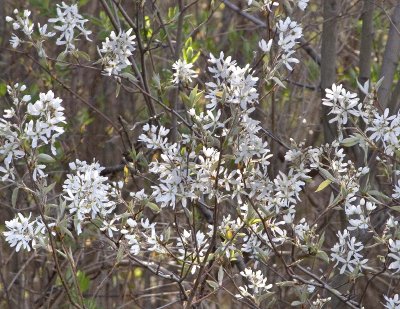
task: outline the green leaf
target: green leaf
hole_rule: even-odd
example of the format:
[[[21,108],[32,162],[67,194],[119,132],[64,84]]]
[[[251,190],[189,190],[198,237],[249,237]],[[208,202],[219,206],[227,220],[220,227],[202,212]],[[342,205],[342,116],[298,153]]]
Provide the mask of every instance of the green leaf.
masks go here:
[[[323,181],[318,187],[315,192],[318,192],[323,190],[332,183],[332,181],[328,179],[327,179]]]
[[[12,195],[11,201],[12,203],[12,207],[15,208],[16,206],[17,199],[18,197],[19,187],[17,187],[13,190]]]
[[[322,251],[318,251],[316,255],[316,257],[317,257],[322,260],[328,263],[329,263],[329,258],[327,254],[325,253],[327,252]]]
[[[5,96],[7,92],[7,87],[5,83],[0,83],[0,97],[3,96]]]
[[[219,288],[219,286],[217,282],[210,280],[206,280],[207,283],[215,290]]]
[[[41,163],[51,163],[55,162],[55,159],[51,156],[47,154],[43,153],[39,154],[37,158],[38,158],[38,162]]]
[[[224,271],[222,265],[219,267],[218,274],[218,282],[219,286],[222,286],[222,283],[224,275]]]
[[[333,183],[335,180],[335,178],[329,173],[330,172],[322,168],[319,168],[319,172],[323,177],[332,181]]]
[[[133,83],[137,83],[138,81],[138,79],[132,74],[128,72],[123,72],[119,75],[122,77],[129,80],[129,81]]]
[[[377,190],[371,190],[367,192],[369,194],[376,197],[379,197],[386,200],[391,200],[391,198],[383,193]]]
[[[298,306],[299,306],[303,304],[303,302],[299,301],[293,301],[291,304],[291,306],[295,306],[293,307]]]
[[[400,212],[400,206],[392,206],[389,208],[395,211]]]
[[[150,208],[154,213],[159,213],[160,211],[160,209],[158,205],[154,203],[150,202],[147,202],[145,206]]]
[[[78,284],[80,289],[82,293],[85,293],[89,288],[90,284],[90,280],[83,271],[78,270],[77,273]]]
[[[342,140],[341,143],[342,145],[346,147],[350,147],[355,145],[359,143],[360,141],[360,137],[358,134],[357,136],[353,135],[354,136],[351,136]]]
[[[53,183],[46,187],[45,187],[43,191],[45,195],[46,193],[46,195],[55,187],[56,183],[56,182],[53,182]]]
[[[276,283],[277,286],[282,287],[290,287],[298,285],[298,283],[293,281],[284,281]]]

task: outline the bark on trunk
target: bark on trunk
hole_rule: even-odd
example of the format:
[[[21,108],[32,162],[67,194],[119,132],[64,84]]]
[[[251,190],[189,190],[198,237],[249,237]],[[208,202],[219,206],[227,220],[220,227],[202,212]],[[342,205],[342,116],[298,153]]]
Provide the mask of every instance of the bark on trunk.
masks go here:
[[[400,24],[400,3],[396,5],[396,6],[391,19],[390,27],[386,45],[384,53],[382,65],[380,74],[380,78],[384,76],[384,79],[381,86],[378,91],[378,96],[379,102],[383,108],[387,107],[387,104],[389,100],[394,74],[397,67],[398,62],[400,53],[400,34],[399,30]]]
[[[325,88],[330,88],[335,81],[336,77],[336,64],[337,42],[338,31],[337,28],[337,19],[339,8],[339,0],[323,0],[323,13],[324,21],[322,33],[321,60],[321,91],[322,97],[325,97]],[[328,117],[329,108],[322,106],[322,122],[325,142],[329,143],[336,137],[336,132],[333,125],[329,123],[329,115]]]
[[[373,20],[373,14],[375,5],[374,0],[364,0],[362,17],[362,27],[360,43],[359,71],[359,83],[363,84],[370,79],[371,65],[371,60],[373,40],[374,35]],[[359,96],[362,101],[365,96],[363,92],[359,91]]]

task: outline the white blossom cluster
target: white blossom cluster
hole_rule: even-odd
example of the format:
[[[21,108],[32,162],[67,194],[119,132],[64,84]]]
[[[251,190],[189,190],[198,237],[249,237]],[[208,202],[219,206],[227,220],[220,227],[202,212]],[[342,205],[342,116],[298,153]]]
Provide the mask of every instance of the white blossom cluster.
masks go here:
[[[46,53],[43,46],[43,42],[49,38],[54,36],[56,32],[48,32],[46,23],[42,27],[39,22],[37,25],[38,36],[34,38],[35,25],[29,18],[32,12],[28,10],[24,10],[22,14],[16,9],[12,12],[14,13],[14,17],[7,16],[5,21],[12,23],[13,30],[19,32],[19,34],[13,33],[10,40],[10,43],[13,48],[16,49],[23,44],[32,44],[37,50],[39,57],[47,57]]]
[[[40,217],[33,220],[31,220],[32,213],[29,214],[29,217],[24,217],[22,213],[18,213],[16,217],[9,221],[5,221],[5,225],[8,230],[2,233],[5,237],[5,240],[9,243],[10,247],[15,247],[17,253],[21,248],[24,250],[30,251],[41,245],[43,245],[47,234],[46,232],[46,228]]]
[[[332,249],[331,257],[336,262],[335,266],[341,263],[340,274],[343,274],[346,270],[350,272],[360,272],[368,261],[368,259],[364,259],[360,252],[364,249],[364,245],[353,236],[351,236],[349,231],[345,229],[342,233],[339,231],[337,235],[339,240]]]
[[[104,168],[100,166],[100,164],[96,162],[89,164],[85,161],[77,160],[69,164],[72,173],[68,174],[63,186],[63,198],[67,203],[67,207],[70,213],[74,215],[74,223],[78,236],[82,231],[82,223],[89,217],[93,219],[100,215],[103,218],[112,213],[116,206],[114,199],[116,197],[116,193],[113,187],[106,182],[109,178],[99,175]]]
[[[113,31],[111,32],[109,37],[106,38],[105,42],[102,42],[102,48],[98,49],[99,53],[101,56],[101,62],[104,67],[104,73],[109,76],[113,75],[117,75],[126,67],[131,64],[129,57],[133,55],[133,51],[135,50],[135,40],[136,36],[130,34],[133,30],[132,28],[127,31],[120,30],[118,35]]]
[[[180,84],[178,83],[187,84],[191,82],[192,82],[192,78],[196,78],[198,76],[196,72],[192,69],[193,65],[192,63],[187,63],[185,60],[179,59],[172,65],[173,70],[174,70],[172,83],[176,84]]]
[[[258,101],[258,93],[255,87],[258,79],[249,72],[249,65],[247,65],[243,68],[239,67],[233,59],[229,56],[224,60],[224,53],[220,52],[219,58],[214,57],[211,53],[208,61],[213,65],[208,68],[215,81],[206,83],[208,90],[208,94],[205,96],[211,101],[207,105],[207,109],[214,110],[218,104],[238,104],[244,110]]]
[[[240,298],[247,297],[253,298],[257,295],[267,292],[272,288],[273,284],[267,284],[267,278],[265,278],[260,270],[254,271],[250,268],[246,268],[245,270],[239,273],[248,281],[248,284],[239,287],[240,294],[237,294],[236,297],[240,299]]]
[[[31,96],[24,93],[26,89],[26,85],[21,85],[17,83],[13,86],[8,86],[7,91],[11,98],[11,107],[5,110],[4,116],[0,120],[0,137],[2,141],[0,148],[0,154],[5,157],[4,162],[4,166],[0,166],[0,173],[2,173],[2,181],[11,180],[15,180],[13,161],[23,158],[28,150],[29,155],[28,159],[33,169],[33,178],[35,181],[39,178],[46,176],[42,170],[47,166],[38,161],[46,162],[47,155],[37,152],[45,146],[50,145],[51,153],[56,154],[55,142],[64,131],[62,126],[65,122],[64,109],[61,105],[62,99],[56,98],[51,90],[46,93],[40,93],[39,98],[35,103],[31,103]],[[25,147],[26,142],[30,148]]]
[[[277,29],[279,34],[278,44],[282,51],[281,57],[281,61],[286,67],[289,71],[293,71],[292,63],[299,63],[299,60],[292,56],[295,52],[294,48],[297,42],[296,40],[302,37],[302,29],[297,22],[293,21],[288,17],[284,20],[279,20],[277,25]]]
[[[61,46],[65,45],[65,52],[71,52],[77,50],[75,43],[80,35],[84,36],[86,40],[91,41],[89,36],[92,32],[85,28],[85,24],[88,20],[83,18],[83,16],[79,14],[77,4],[68,5],[62,1],[62,4],[57,4],[57,18],[49,18],[48,22],[54,24],[52,31],[48,31],[48,24],[43,24],[37,23],[37,28],[35,25],[30,19],[31,11],[25,9],[21,14],[16,8],[13,12],[15,17],[6,16],[6,21],[12,23],[13,31],[19,31],[19,34],[14,32],[10,40],[11,46],[16,49],[23,44],[28,45],[33,45],[37,50],[39,57],[43,58],[47,57],[43,44],[48,39],[56,35],[56,32],[60,32],[60,34],[56,41],[56,44]]]
[[[46,93],[39,93],[39,99],[34,103],[28,103],[27,108],[27,114],[33,118],[25,125],[25,133],[28,139],[31,140],[31,147],[36,148],[44,144],[50,144],[52,153],[55,155],[56,151],[54,144],[57,138],[64,133],[64,129],[61,124],[65,123],[64,108],[61,104],[62,100],[55,97],[53,91],[51,90]]]
[[[391,297],[384,295],[384,298],[386,302],[384,305],[384,308],[391,309],[399,309],[400,307],[400,299],[399,294],[396,294],[392,297]]]
[[[190,271],[194,275],[199,268],[199,264],[203,262],[205,254],[208,249],[209,245],[207,237],[203,232],[197,231],[195,235],[192,235],[192,231],[184,230],[182,234],[178,237],[177,242],[177,247],[179,255],[178,257],[181,261],[185,263],[189,263]]]
[[[56,44],[61,46],[65,44],[66,52],[70,52],[76,49],[75,42],[79,35],[83,35],[88,42],[92,40],[88,37],[92,32],[85,28],[85,24],[89,19],[84,19],[82,15],[78,13],[78,8],[77,4],[68,5],[62,1],[62,4],[57,4],[57,17],[48,19],[50,23],[54,23],[54,29],[61,33],[60,34],[56,41]]]

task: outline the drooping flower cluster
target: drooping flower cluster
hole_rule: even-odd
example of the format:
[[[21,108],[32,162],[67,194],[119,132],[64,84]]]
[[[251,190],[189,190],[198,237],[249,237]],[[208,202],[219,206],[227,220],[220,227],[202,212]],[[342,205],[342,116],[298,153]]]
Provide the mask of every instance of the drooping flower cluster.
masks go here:
[[[288,17],[284,20],[279,20],[276,26],[279,34],[278,44],[282,50],[281,60],[288,70],[291,71],[293,70],[291,63],[299,63],[298,59],[292,56],[295,52],[294,48],[296,44],[298,39],[302,37],[302,29],[297,22],[293,21]]]
[[[360,272],[368,261],[368,259],[364,259],[360,252],[364,249],[364,245],[353,236],[351,236],[349,231],[345,229],[341,234],[340,230],[337,235],[339,239],[339,242],[335,244],[331,250],[332,252],[331,257],[336,262],[335,266],[341,263],[340,274],[344,274],[346,270],[352,273],[355,272]]]
[[[238,298],[247,297],[254,298],[268,292],[272,288],[273,284],[267,284],[267,278],[265,278],[260,270],[254,271],[250,268],[247,268],[243,271],[239,273],[247,280],[247,284],[239,287],[240,294],[235,295]]]
[[[118,36],[113,30],[110,35],[110,36],[106,38],[105,42],[102,42],[102,48],[98,50],[101,57],[101,61],[104,67],[105,74],[109,76],[113,75],[117,75],[125,68],[129,65],[131,65],[129,58],[133,53],[135,49],[135,40],[136,36],[130,34],[133,30],[132,28],[127,31],[119,30]]]
[[[2,233],[5,237],[5,240],[9,243],[10,247],[15,247],[17,253],[21,248],[24,250],[31,251],[32,247],[34,250],[38,246],[43,244],[45,238],[46,232],[46,228],[43,222],[39,217],[34,220],[30,220],[33,213],[29,213],[29,217],[24,217],[22,213],[18,213],[16,217],[9,221],[5,221],[5,225],[8,230]]]
[[[0,119],[0,137],[3,141],[0,147],[0,154],[4,156],[4,166],[0,166],[0,172],[3,173],[2,180],[14,179],[14,170],[12,162],[21,158],[29,151],[28,160],[33,168],[33,179],[36,181],[38,177],[45,177],[43,170],[46,166],[38,163],[48,161],[52,157],[47,158],[45,153],[38,153],[44,146],[49,145],[53,154],[56,154],[55,142],[64,131],[62,126],[65,122],[64,109],[61,105],[62,99],[56,98],[51,90],[46,93],[39,93],[39,99],[35,103],[31,103],[31,96],[24,93],[26,89],[25,85],[16,84],[12,87],[8,86],[7,91],[11,98],[11,107],[6,109],[2,119]],[[25,143],[31,147],[26,147]]]
[[[67,203],[67,207],[69,211],[74,217],[74,223],[78,236],[82,231],[82,225],[86,219],[90,218],[93,219],[100,215],[103,218],[107,217],[116,207],[116,203],[114,200],[116,193],[112,186],[107,183],[108,178],[100,175],[101,171],[105,168],[102,167],[96,162],[89,164],[85,161],[77,160],[69,164],[72,173],[67,175],[67,179],[64,181],[63,188],[63,198]]]
[[[359,99],[356,93],[352,93],[343,88],[342,84],[338,85],[333,84],[331,89],[325,89],[326,94],[322,104],[331,108],[329,113],[336,116],[329,120],[330,123],[334,122],[338,122],[338,126],[347,125],[349,116],[353,116],[358,117],[361,115],[360,108],[363,104],[359,104]]]
[[[207,109],[214,110],[218,104],[238,104],[244,111],[250,106],[256,104],[258,99],[258,94],[256,88],[255,88],[258,78],[253,76],[249,71],[249,65],[247,65],[243,68],[239,67],[233,59],[229,56],[224,60],[224,53],[221,52],[218,59],[211,54],[208,61],[213,65],[208,68],[215,81],[206,83],[208,89],[208,93],[206,96],[211,102],[207,105]]]
[[[30,103],[27,106],[27,114],[33,117],[26,125],[24,130],[27,137],[31,142],[31,147],[34,148],[40,147],[41,144],[50,144],[52,153],[56,155],[56,150],[54,143],[59,136],[64,133],[64,129],[61,124],[65,123],[64,109],[61,105],[62,99],[54,97],[54,93],[51,90],[46,93],[39,93],[39,99],[34,104]]]
[[[46,39],[54,36],[55,32],[47,32],[47,23],[42,26],[38,22],[37,26],[38,36],[34,37],[35,24],[29,19],[32,11],[26,10],[23,11],[22,16],[16,8],[13,12],[15,16],[13,17],[7,16],[5,21],[12,23],[14,31],[18,31],[22,34],[18,35],[15,33],[12,34],[10,41],[11,46],[15,49],[24,43],[28,44],[32,44],[37,50],[39,57],[47,57],[46,53],[43,46],[43,43]]]
[[[49,19],[49,23],[54,23],[54,29],[60,32],[60,35],[57,39],[56,44],[61,46],[64,45],[66,46],[66,52],[70,52],[76,49],[75,42],[78,36],[82,34],[86,40],[91,41],[89,36],[92,32],[85,28],[85,24],[89,19],[84,19],[82,15],[78,13],[78,8],[77,4],[68,5],[62,1],[62,4],[57,4],[57,17]],[[78,34],[75,33],[77,30]]]
[[[191,268],[190,270],[192,274],[195,274],[199,267],[199,263],[202,263],[204,259],[204,256],[209,246],[208,240],[206,235],[202,231],[197,231],[195,236],[193,236],[191,231],[184,230],[182,234],[178,237],[177,244],[178,251],[179,255],[179,259],[184,262],[188,262]]]

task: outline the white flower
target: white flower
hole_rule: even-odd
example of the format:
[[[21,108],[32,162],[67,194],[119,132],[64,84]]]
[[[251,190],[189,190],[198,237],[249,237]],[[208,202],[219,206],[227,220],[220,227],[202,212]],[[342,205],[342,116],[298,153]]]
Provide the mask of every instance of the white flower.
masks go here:
[[[136,236],[135,235],[127,234],[129,235],[125,235],[125,237],[128,241],[128,243],[130,246],[130,253],[134,255],[138,255],[140,251],[140,246]]]
[[[192,78],[196,78],[198,76],[196,72],[192,69],[193,65],[192,63],[188,63],[187,64],[185,60],[178,59],[172,66],[175,72],[173,74],[173,83],[177,84],[181,83],[186,84],[190,82],[192,82]]]
[[[211,101],[207,106],[208,109],[213,110],[217,107],[218,103],[238,105],[244,110],[248,109],[248,105],[253,105],[257,103],[258,97],[257,89],[255,87],[258,79],[249,73],[250,69],[249,64],[242,68],[236,65],[236,61],[232,61],[230,55],[224,60],[224,54],[222,51],[218,59],[211,54],[209,61],[213,66],[208,68],[215,80],[215,82],[206,83],[208,93],[205,97]]]
[[[129,57],[133,55],[133,51],[135,50],[135,40],[136,36],[130,34],[133,30],[132,28],[127,31],[122,30],[117,34],[113,31],[111,32],[109,37],[106,38],[105,42],[102,42],[102,47],[99,51],[104,68],[105,74],[109,76],[114,75],[118,75],[120,72],[122,70],[131,64]]]
[[[384,304],[384,307],[388,309],[400,309],[400,301],[399,294],[395,294],[391,299],[389,296],[384,295],[384,299],[386,300],[386,304]]]
[[[334,118],[330,119],[330,123],[334,122],[338,122],[339,126],[345,125],[348,121],[348,117],[351,115],[358,117],[361,115],[360,110],[361,104],[359,104],[359,99],[356,93],[352,93],[344,89],[342,85],[338,85],[333,84],[331,89],[325,89],[326,95],[322,104],[326,106],[331,107],[329,114],[333,114],[336,116]]]
[[[391,239],[389,239],[389,248],[390,254],[389,252],[388,257],[390,257],[395,261],[391,263],[388,268],[390,269],[394,269],[396,273],[397,272],[400,271],[400,240],[396,240],[394,241]]]
[[[309,0],[298,0],[297,2],[297,6],[303,11],[307,8]]]
[[[52,37],[57,33],[54,32],[47,32],[47,26],[49,25],[45,24],[42,27],[39,22],[38,24],[38,27],[39,33],[41,36],[45,38]]]
[[[10,221],[5,221],[5,224],[8,231],[2,232],[11,247],[15,247],[17,253],[21,248],[28,251],[31,251],[31,247],[35,249],[37,241],[41,242],[46,232],[44,225],[39,218],[31,222],[30,219],[32,214],[30,212],[29,217],[25,217],[19,212],[16,217]]]
[[[268,44],[263,38],[258,44],[260,48],[264,53],[268,53],[270,51],[272,44],[273,40],[271,38],[268,42]]]
[[[115,221],[117,221],[121,218],[115,216],[114,218],[109,221],[103,220],[103,226],[99,229],[102,231],[107,232],[108,235],[111,239],[113,236],[113,232],[118,232],[119,230],[115,225]]]
[[[99,213],[104,218],[114,210],[116,206],[116,202],[111,199],[115,197],[115,193],[110,184],[104,183],[109,179],[100,175],[100,173],[104,168],[97,163],[88,164],[84,161],[77,160],[69,164],[73,174],[68,174],[63,186],[63,197],[67,204],[70,213],[74,215],[74,219],[76,230],[78,235],[82,232],[81,225],[89,214],[93,220]]]
[[[14,49],[18,47],[22,42],[19,37],[14,34],[13,34],[10,40],[10,43],[11,45]]]
[[[27,113],[36,118],[31,120],[25,125],[24,129],[26,136],[33,141],[31,145],[33,149],[42,145],[38,142],[41,140],[44,144],[48,144],[50,141],[52,153],[55,154],[56,150],[54,146],[55,139],[61,135],[64,131],[64,129],[61,124],[65,123],[64,109],[61,105],[62,99],[54,97],[54,94],[51,90],[46,93],[39,93],[39,99],[34,104],[30,103],[27,106]]]
[[[66,45],[66,51],[69,52],[76,49],[74,43],[76,39],[75,30],[76,29],[85,36],[86,40],[91,41],[89,36],[92,32],[86,29],[84,25],[88,20],[83,18],[83,16],[78,13],[78,8],[77,4],[67,5],[63,1],[61,5],[57,4],[57,18],[53,18],[49,19],[49,23],[55,23],[54,29],[58,30],[61,33],[56,42],[57,45]]]
[[[250,268],[247,268],[243,271],[239,273],[244,277],[247,278],[248,282],[245,287],[239,287],[239,289],[242,293],[245,296],[250,297],[254,297],[254,294],[259,295],[266,292],[272,288],[272,284],[266,284],[268,279],[264,277],[261,271],[261,270],[254,271]],[[250,289],[253,291],[253,295],[248,294],[248,289]]]
[[[331,250],[332,252],[331,257],[336,263],[335,265],[336,267],[339,263],[343,265],[340,269],[340,274],[342,274],[347,270],[352,273],[361,271],[364,266],[368,261],[368,259],[363,259],[363,257],[360,253],[361,250],[363,250],[364,246],[361,242],[357,242],[355,237],[351,237],[349,232],[345,229],[342,234],[339,230],[337,235],[339,239],[339,242],[335,244]]]

